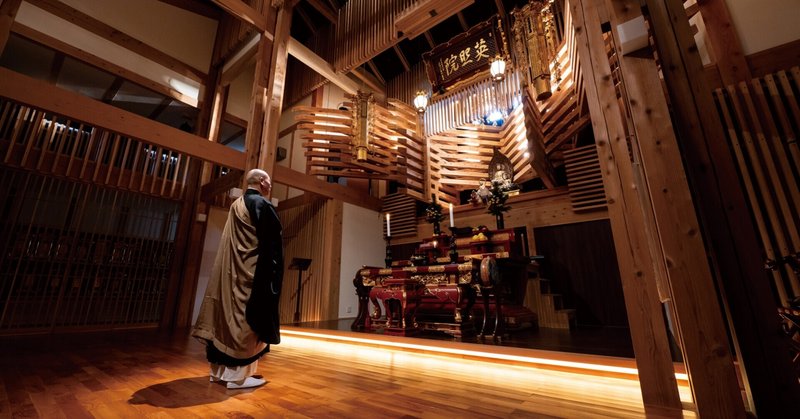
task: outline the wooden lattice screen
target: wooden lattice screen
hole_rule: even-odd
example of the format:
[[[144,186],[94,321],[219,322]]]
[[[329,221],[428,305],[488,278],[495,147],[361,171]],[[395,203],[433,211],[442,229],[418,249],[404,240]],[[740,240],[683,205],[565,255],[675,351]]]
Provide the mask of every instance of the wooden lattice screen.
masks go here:
[[[800,251],[800,189],[797,182],[800,177],[800,152],[798,148],[797,139],[800,134],[800,103],[797,96],[800,86],[800,67],[793,67],[788,70],[778,72],[715,90],[714,95],[727,135],[730,146],[734,154],[766,255],[780,303],[786,307],[791,299],[800,296],[800,280],[789,262],[796,262]]]
[[[577,148],[564,152],[566,171],[572,208],[576,212],[601,209],[607,207],[607,203],[596,146],[593,144]]]

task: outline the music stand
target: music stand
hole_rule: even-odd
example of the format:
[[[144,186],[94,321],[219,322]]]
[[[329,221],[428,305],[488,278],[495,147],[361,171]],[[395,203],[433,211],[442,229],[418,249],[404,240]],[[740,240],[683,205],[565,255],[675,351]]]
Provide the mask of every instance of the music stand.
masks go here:
[[[296,310],[294,314],[294,321],[295,323],[299,322],[300,318],[300,307],[302,284],[302,274],[310,265],[312,259],[300,258],[293,258],[290,264],[288,269],[293,270],[298,270],[297,296],[296,305]]]

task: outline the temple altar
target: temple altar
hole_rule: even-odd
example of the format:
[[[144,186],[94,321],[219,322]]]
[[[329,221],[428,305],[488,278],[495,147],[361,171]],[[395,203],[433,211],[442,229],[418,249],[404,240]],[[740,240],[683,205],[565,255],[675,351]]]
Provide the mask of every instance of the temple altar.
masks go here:
[[[409,260],[393,260],[388,267],[363,267],[357,271],[354,282],[359,301],[358,315],[350,328],[354,330],[377,331],[392,335],[411,336],[430,331],[445,333],[457,338],[474,336],[500,338],[509,331],[537,326],[537,316],[523,304],[528,278],[536,275],[539,266],[528,254],[525,228],[492,230],[484,229],[482,235],[449,236],[442,234],[423,239]]]

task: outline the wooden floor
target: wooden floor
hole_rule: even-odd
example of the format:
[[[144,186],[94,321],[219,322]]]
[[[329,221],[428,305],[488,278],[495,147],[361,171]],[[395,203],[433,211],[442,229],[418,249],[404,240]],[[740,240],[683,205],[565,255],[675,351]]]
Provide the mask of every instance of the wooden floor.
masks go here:
[[[203,346],[183,332],[170,335],[151,331],[119,332],[90,335],[0,338],[0,417],[51,418],[134,418],[147,417],[170,418],[213,417],[242,418],[288,417],[337,418],[442,418],[501,417],[624,418],[645,416],[638,383],[635,379],[584,373],[568,372],[526,362],[523,357],[490,362],[464,352],[454,356],[439,355],[419,348],[388,348],[377,344],[349,342],[341,337],[307,337],[287,329],[282,342],[259,362],[259,371],[268,381],[264,387],[248,390],[227,390],[221,385],[209,383]],[[688,388],[683,384],[680,389],[685,406],[691,406]],[[684,417],[695,417],[690,410],[683,410]]]

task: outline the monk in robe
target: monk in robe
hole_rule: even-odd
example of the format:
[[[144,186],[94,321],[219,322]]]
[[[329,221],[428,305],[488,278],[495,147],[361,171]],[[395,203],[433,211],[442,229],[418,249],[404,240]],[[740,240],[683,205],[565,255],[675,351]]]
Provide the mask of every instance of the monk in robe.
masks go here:
[[[271,178],[264,170],[254,169],[246,174],[247,190],[231,205],[207,288],[192,335],[206,342],[206,353],[210,366],[210,381],[223,383],[230,389],[257,387],[264,384],[266,380],[255,375],[259,358],[269,350],[269,345],[280,343],[279,316],[279,302],[283,273],[283,258],[282,227],[274,206],[263,196],[268,196],[271,189]]]

